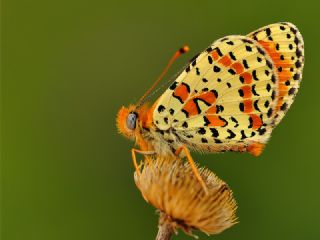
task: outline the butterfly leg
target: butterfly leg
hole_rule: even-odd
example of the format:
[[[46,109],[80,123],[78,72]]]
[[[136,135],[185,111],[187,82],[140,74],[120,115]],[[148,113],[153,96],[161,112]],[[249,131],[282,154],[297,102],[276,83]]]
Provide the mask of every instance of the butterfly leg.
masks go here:
[[[195,163],[194,162],[192,157],[189,151],[186,147],[187,146],[182,146],[178,148],[175,153],[178,156],[183,150],[186,155],[186,157],[191,167],[191,168],[197,179],[200,183],[206,194],[208,194],[208,191],[206,185],[199,172]]]
[[[152,155],[156,153],[153,151],[143,151],[138,149],[132,148],[131,151],[133,163],[136,171],[138,175],[141,175],[139,163],[138,165],[136,158],[136,153],[139,153],[143,155]]]

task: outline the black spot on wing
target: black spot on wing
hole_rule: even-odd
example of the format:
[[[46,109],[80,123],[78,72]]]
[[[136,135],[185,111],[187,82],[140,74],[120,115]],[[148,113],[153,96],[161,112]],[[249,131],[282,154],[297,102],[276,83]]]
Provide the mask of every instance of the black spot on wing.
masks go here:
[[[206,133],[206,132],[205,128],[199,128],[198,130],[198,134],[203,135]]]
[[[232,138],[236,137],[236,135],[232,130],[228,129],[227,131],[229,134],[230,135],[226,138],[229,139],[234,139]]]
[[[158,110],[159,113],[163,112],[166,108],[162,105],[159,105]]]
[[[257,76],[257,74],[256,70],[253,70],[252,73],[253,79],[257,81],[258,80],[259,80]]]
[[[243,59],[242,64],[243,62],[243,65],[247,70],[249,67],[246,59]]]
[[[211,51],[213,50],[212,47],[208,47],[206,50],[207,53],[213,52]]]
[[[233,52],[229,52],[229,55],[232,60],[236,61],[236,57],[234,56]]]
[[[169,88],[170,90],[174,90],[177,86],[178,83],[177,82],[173,82]]]
[[[239,103],[239,108],[242,113],[244,110],[244,103],[242,102]]]
[[[217,66],[214,66],[213,69],[214,72],[220,72],[221,69]]]
[[[217,46],[214,50],[216,50],[219,56],[222,57],[223,55],[221,51]]]
[[[249,123],[248,128],[252,128],[253,126],[253,120],[251,116],[249,118]]]
[[[289,95],[293,95],[295,93],[296,89],[294,88],[290,88],[292,89],[289,89],[288,93]]]
[[[261,111],[258,106],[258,104],[259,100],[255,100],[254,102],[254,106],[255,110],[256,110],[260,112],[261,112]]]
[[[246,139],[247,137],[245,134],[244,130],[241,130],[241,139]]]
[[[208,140],[205,138],[201,138],[202,143],[208,143]]]
[[[231,75],[235,75],[236,73],[231,67],[228,71]]]
[[[214,137],[218,137],[219,135],[219,134],[218,130],[214,128],[210,128],[211,133],[212,131],[212,136]]]
[[[251,52],[252,52],[252,47],[248,45],[245,46],[246,50],[246,51]]]
[[[256,89],[256,85],[254,83],[252,86],[251,92],[252,90],[252,93],[256,96],[260,96],[256,91],[255,87]]]
[[[232,117],[230,118],[232,122],[233,121],[235,123],[236,123],[234,127],[237,128],[239,125],[238,120],[237,122],[236,118]]]
[[[184,122],[182,125],[183,128],[188,128],[188,126],[187,122]]]

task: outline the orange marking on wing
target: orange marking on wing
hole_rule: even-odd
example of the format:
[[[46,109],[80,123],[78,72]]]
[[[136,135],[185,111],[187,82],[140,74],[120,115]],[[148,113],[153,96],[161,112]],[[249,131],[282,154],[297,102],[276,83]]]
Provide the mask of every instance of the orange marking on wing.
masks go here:
[[[283,103],[283,97],[287,95],[289,89],[286,85],[281,84],[292,78],[292,73],[290,72],[290,68],[294,66],[294,62],[289,59],[285,58],[285,60],[281,60],[281,52],[276,51],[276,46],[274,42],[260,41],[259,42],[265,49],[271,57],[277,69],[279,80],[278,84],[279,90],[278,102],[276,107],[275,112],[278,112]],[[279,68],[281,68],[281,71],[279,71]]]
[[[246,86],[242,86],[241,88],[244,94],[243,98],[251,98],[252,96],[251,86],[245,85]]]
[[[211,122],[207,125],[210,126],[214,126],[216,127],[221,126],[225,126],[226,124],[226,122],[225,122],[218,117],[219,116],[213,115],[207,115],[206,118]]]
[[[219,59],[219,55],[216,50],[213,50],[211,53],[212,56],[214,60],[215,60]]]
[[[197,106],[196,105],[193,101],[192,99],[188,101],[183,108],[183,111],[184,109],[187,113],[188,111],[189,116],[193,116],[198,114]]]
[[[250,73],[246,72],[239,75],[242,76],[244,79],[244,83],[247,84],[251,84],[252,82],[252,75]]]
[[[217,111],[216,106],[213,106],[209,108],[206,112],[208,114],[216,114]]]
[[[216,98],[213,92],[204,92],[206,93],[202,93],[195,98],[201,99],[205,101],[210,104],[213,104],[216,100]]]
[[[193,101],[196,99],[200,99],[206,102],[207,103],[212,105],[216,100],[216,98],[213,92],[204,92],[195,96],[187,102],[183,108],[184,110],[188,112],[189,116],[193,116],[199,114],[197,106],[195,102]]]
[[[241,63],[237,62],[235,64],[234,62],[231,66],[236,72],[238,74],[242,73],[244,71],[244,67]]]
[[[252,101],[251,99],[247,99],[243,101],[244,105],[244,111],[245,113],[249,113],[253,112],[253,106]]]
[[[247,151],[254,156],[259,156],[262,152],[264,148],[265,145],[263,143],[255,142],[251,144],[247,147]]]
[[[263,124],[262,120],[258,115],[254,114],[250,114],[251,119],[252,117],[253,123],[253,130],[255,130],[259,129],[262,125]]]
[[[175,89],[174,94],[175,96],[180,97],[183,102],[187,99],[189,94],[187,88],[184,84],[181,84]]]
[[[229,56],[226,55],[222,57],[218,62],[225,66],[225,67],[230,66],[232,62]]]

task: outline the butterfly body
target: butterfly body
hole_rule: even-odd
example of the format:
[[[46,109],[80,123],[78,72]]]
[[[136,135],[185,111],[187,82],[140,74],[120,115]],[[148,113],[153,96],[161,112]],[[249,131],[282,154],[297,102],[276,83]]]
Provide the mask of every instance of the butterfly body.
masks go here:
[[[151,105],[144,104],[122,108],[119,112],[117,120],[118,127],[121,133],[135,140],[141,151],[153,152],[158,155],[165,156],[174,156],[187,153],[179,151],[181,148],[204,152],[220,152],[229,151],[248,152],[256,156],[260,155],[270,137],[273,130],[280,122],[290,107],[299,88],[302,75],[304,60],[304,48],[302,36],[296,27],[290,23],[277,23],[262,28],[245,36],[235,35],[222,38],[216,41],[192,60],[166,91]],[[135,128],[126,126],[126,120],[129,114],[134,114],[136,118]]]

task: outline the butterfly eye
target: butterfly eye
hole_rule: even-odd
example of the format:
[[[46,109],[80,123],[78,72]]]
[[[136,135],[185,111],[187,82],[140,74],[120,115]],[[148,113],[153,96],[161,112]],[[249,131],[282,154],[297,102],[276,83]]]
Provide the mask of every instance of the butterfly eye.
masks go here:
[[[137,114],[135,113],[129,113],[126,121],[127,126],[130,130],[134,130],[136,127]]]

